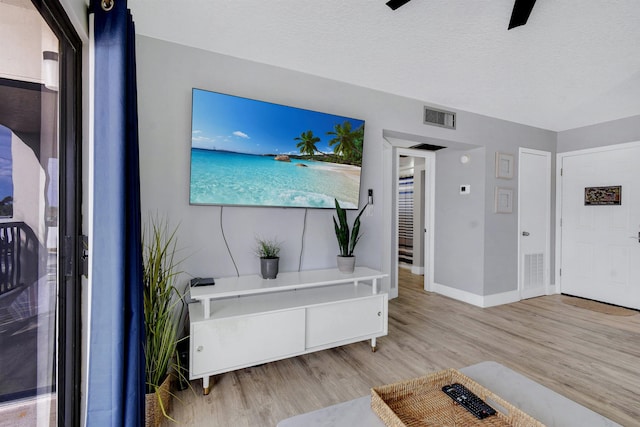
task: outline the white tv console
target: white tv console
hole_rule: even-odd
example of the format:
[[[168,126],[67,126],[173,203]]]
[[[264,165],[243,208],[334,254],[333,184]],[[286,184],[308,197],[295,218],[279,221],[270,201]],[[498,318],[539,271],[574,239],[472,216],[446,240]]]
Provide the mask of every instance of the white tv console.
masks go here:
[[[356,267],[353,274],[345,274],[333,269],[280,273],[275,280],[266,280],[257,275],[253,275],[216,279],[215,285],[190,288],[191,298],[200,302],[189,304],[190,332],[189,380],[202,378],[204,394],[208,394],[210,389],[209,377],[213,375],[355,342],[371,339],[372,352],[376,350],[376,338],[388,334],[388,294],[380,291],[378,281],[387,275],[365,267]]]

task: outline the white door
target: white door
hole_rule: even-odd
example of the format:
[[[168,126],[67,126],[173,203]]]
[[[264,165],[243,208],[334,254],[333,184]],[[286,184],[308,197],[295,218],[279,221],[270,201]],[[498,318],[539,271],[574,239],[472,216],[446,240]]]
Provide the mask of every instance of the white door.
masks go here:
[[[633,308],[640,309],[640,168],[640,144],[635,143],[617,147],[563,154],[560,158],[562,170],[561,183],[562,198],[561,205],[561,292],[568,294]],[[585,205],[585,189],[591,187],[608,187],[621,186],[621,205]]]
[[[521,148],[519,154],[519,196],[518,200],[519,224],[519,285],[520,295],[522,299],[534,297],[547,294],[549,279],[550,223],[550,200],[551,156],[550,152]]]

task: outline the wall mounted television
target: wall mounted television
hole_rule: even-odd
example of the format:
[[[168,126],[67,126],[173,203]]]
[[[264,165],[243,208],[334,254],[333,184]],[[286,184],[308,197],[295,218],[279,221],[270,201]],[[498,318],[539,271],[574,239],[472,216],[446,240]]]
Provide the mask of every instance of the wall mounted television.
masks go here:
[[[192,117],[190,205],[267,206],[274,207],[335,208],[334,197],[346,209],[358,209],[365,121],[361,120],[193,88],[192,94]]]

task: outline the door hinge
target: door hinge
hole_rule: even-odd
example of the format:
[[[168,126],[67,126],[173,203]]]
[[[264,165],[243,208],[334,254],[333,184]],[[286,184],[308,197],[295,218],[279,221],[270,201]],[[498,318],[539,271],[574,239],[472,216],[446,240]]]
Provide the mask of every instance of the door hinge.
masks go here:
[[[560,267],[559,271],[559,275],[562,276],[562,270]]]
[[[563,168],[561,168],[560,173],[561,176],[563,176]]]
[[[562,218],[560,218],[560,227],[562,227]]]

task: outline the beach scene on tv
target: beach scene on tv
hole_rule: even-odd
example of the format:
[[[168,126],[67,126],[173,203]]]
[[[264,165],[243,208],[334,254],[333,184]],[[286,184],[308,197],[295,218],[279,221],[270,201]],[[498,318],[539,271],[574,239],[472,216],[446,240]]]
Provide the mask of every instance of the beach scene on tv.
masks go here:
[[[253,206],[335,208],[335,198],[344,209],[358,209],[364,130],[364,121],[356,119],[269,103],[213,92],[193,89],[190,197],[190,204]]]

